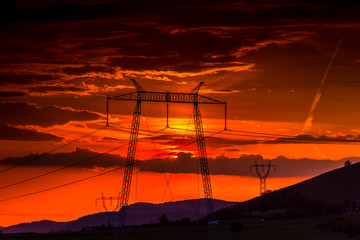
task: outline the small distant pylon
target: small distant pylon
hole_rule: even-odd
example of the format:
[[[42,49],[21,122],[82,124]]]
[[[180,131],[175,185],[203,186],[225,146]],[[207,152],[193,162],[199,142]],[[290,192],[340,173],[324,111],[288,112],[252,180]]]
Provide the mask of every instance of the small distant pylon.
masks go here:
[[[101,197],[95,199],[95,204],[97,207],[97,202],[101,200],[105,211],[108,212],[109,210],[107,206],[105,201],[110,201],[110,206],[112,206],[112,202],[114,201],[118,202],[117,203],[114,209],[111,209],[111,211],[117,211],[119,210],[120,202],[120,192],[119,195],[116,197],[105,197],[103,192],[102,194],[101,192]]]
[[[260,180],[260,195],[264,195],[266,192],[266,180],[270,172],[271,168],[274,168],[275,173],[276,171],[276,166],[271,164],[271,162],[270,160],[268,164],[257,164],[256,160],[255,163],[255,165],[250,166],[250,173],[253,167],[254,168],[256,169],[256,172]]]

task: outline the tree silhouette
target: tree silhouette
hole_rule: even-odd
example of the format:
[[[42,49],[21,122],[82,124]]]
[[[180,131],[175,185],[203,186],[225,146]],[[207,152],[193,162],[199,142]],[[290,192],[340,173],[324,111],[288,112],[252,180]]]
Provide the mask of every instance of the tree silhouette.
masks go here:
[[[344,166],[347,167],[351,165],[352,163],[352,162],[348,160],[344,162]]]
[[[171,222],[170,221],[167,216],[167,215],[164,214],[159,217],[159,221],[160,225],[167,225]]]

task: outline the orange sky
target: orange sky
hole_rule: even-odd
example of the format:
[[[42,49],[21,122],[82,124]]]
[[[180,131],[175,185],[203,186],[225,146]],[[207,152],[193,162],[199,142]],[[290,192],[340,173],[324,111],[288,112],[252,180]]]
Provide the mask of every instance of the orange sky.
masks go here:
[[[101,196],[101,191],[106,196],[118,196],[122,171],[118,171],[95,179],[80,183],[67,187],[54,190],[23,198],[2,202],[0,222],[1,226],[8,226],[22,222],[39,221],[44,219],[48,219],[58,221],[67,221],[76,219],[84,215],[104,211],[101,201],[95,206],[95,199]],[[139,172],[134,174],[133,181],[129,203],[140,202],[148,202],[159,203],[169,201],[173,201],[203,197],[201,177],[194,174],[172,174],[170,182],[170,188],[174,198],[173,199],[168,189],[164,195],[166,183],[164,174],[159,173]],[[259,180],[254,177],[228,176],[218,175],[212,177],[212,185],[215,198],[231,201],[243,201],[258,196],[259,192]],[[1,197],[6,198],[14,195],[27,193],[29,188],[35,191],[70,181],[69,174],[72,176],[71,179],[79,179],[95,174],[90,170],[74,169],[65,173],[57,174],[52,177],[47,178],[47,181],[39,181],[16,188],[16,190],[9,190]],[[269,179],[267,182],[268,189],[276,189],[290,185],[306,179],[305,177],[293,177],[287,178],[275,177]],[[30,169],[32,173],[39,173],[47,169],[36,167],[24,167],[16,170],[25,177]],[[167,173],[167,177],[171,176]],[[8,182],[12,182],[11,178]]]
[[[305,1],[274,2],[264,1],[220,1],[203,4],[186,1],[167,3],[153,1],[149,3],[103,0],[84,1],[80,0],[32,1],[14,0],[3,3],[4,15],[1,21],[0,44],[0,152],[0,227],[23,222],[46,219],[65,222],[103,209],[93,204],[100,193],[116,196],[121,189],[122,171],[116,172],[62,188],[21,198],[4,201],[4,199],[60,185],[117,167],[121,164],[119,156],[126,156],[134,102],[110,101],[110,126],[91,134],[106,125],[106,97],[136,91],[129,79],[134,78],[148,91],[190,92],[200,82],[205,82],[199,93],[228,103],[228,131],[216,134],[224,128],[224,105],[200,105],[211,169],[214,198],[232,201],[243,201],[258,195],[259,180],[247,172],[254,160],[274,160],[278,171],[269,175],[268,189],[278,189],[341,166],[347,157],[356,162],[360,156],[360,127],[359,82],[356,77],[360,75],[358,5],[354,3],[321,3]],[[143,103],[137,157],[149,170],[139,171],[137,190],[132,189],[130,201],[160,202],[203,197],[203,191],[198,195],[198,175],[192,170],[187,173],[183,168],[188,161],[195,161],[197,153],[191,105],[169,103],[170,126],[187,130],[163,129],[166,125],[166,103],[144,103]],[[158,155],[167,161],[178,152],[192,154],[192,158],[184,153],[170,183],[175,199],[171,198],[168,191],[161,200],[165,185],[164,177],[155,166],[153,158]],[[80,160],[86,155],[94,152],[114,154],[113,158],[97,160],[88,165],[74,166],[32,181],[3,189],[1,187],[43,174]],[[32,156],[48,152],[48,156],[17,166],[15,157]],[[303,131],[315,98],[319,100],[314,109],[311,126]],[[61,159],[60,153],[69,153],[74,159]],[[11,166],[16,166],[9,171],[1,172]],[[87,149],[90,153],[77,151]],[[327,67],[328,75],[324,78]]]

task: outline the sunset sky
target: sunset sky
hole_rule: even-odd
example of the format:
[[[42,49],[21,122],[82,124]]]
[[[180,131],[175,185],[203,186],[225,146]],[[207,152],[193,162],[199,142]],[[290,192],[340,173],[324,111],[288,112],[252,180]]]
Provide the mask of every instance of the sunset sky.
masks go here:
[[[147,91],[189,92],[201,82],[206,82],[198,93],[227,103],[228,114],[227,131],[219,132],[224,129],[224,105],[201,105],[214,198],[232,201],[243,201],[259,195],[259,181],[249,168],[255,161],[272,160],[277,167],[268,180],[268,189],[278,189],[342,166],[347,157],[360,157],[360,33],[359,4],[321,1],[178,1],[34,0],[6,0],[1,2],[0,27],[0,112],[0,226],[45,219],[57,221],[69,221],[84,215],[102,211],[101,206],[95,206],[95,200],[103,191],[106,196],[117,196],[121,188],[123,173],[122,169],[74,184],[27,196],[19,196],[55,187],[121,167],[124,163],[135,102],[111,101],[109,109],[110,127],[106,127],[106,97],[137,91],[129,80],[133,78]],[[142,201],[155,203],[203,197],[196,160],[197,150],[192,115],[192,105],[169,103],[170,129],[166,129],[166,104],[143,102],[137,157],[140,161],[136,168],[129,203]],[[360,159],[350,158],[354,163]],[[166,178],[170,183],[167,189]]]

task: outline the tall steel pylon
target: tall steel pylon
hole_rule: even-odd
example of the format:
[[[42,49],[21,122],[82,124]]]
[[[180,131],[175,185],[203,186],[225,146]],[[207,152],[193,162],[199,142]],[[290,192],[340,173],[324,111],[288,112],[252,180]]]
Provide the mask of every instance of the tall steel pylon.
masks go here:
[[[270,160],[268,164],[257,164],[256,160],[255,163],[255,165],[250,166],[250,172],[252,168],[256,168],[256,172],[260,180],[260,195],[264,195],[266,192],[266,180],[270,172],[271,168],[274,168],[275,172],[276,170],[276,166],[271,164]]]
[[[200,87],[205,84],[202,82],[196,86],[191,93],[156,92],[145,91],[134,79],[131,79],[136,88],[136,92],[129,93],[107,98],[107,111],[108,109],[109,100],[119,100],[136,101],[136,104],[133,117],[130,135],[129,144],[125,166],[125,171],[121,194],[119,217],[119,226],[120,230],[118,238],[122,240],[126,217],[126,209],[129,197],[134,163],[138,137],[141,113],[141,101],[156,102],[167,102],[167,127],[169,127],[168,122],[168,103],[190,103],[194,104],[193,112],[199,156],[207,212],[209,219],[210,236],[211,240],[218,240],[216,225],[217,223],[214,212],[214,205],[207,157],[205,140],[200,110],[198,104],[225,104],[225,125],[224,129],[226,129],[226,103],[215,99],[204,96],[198,94]],[[107,122],[108,120],[108,111],[107,113]]]

